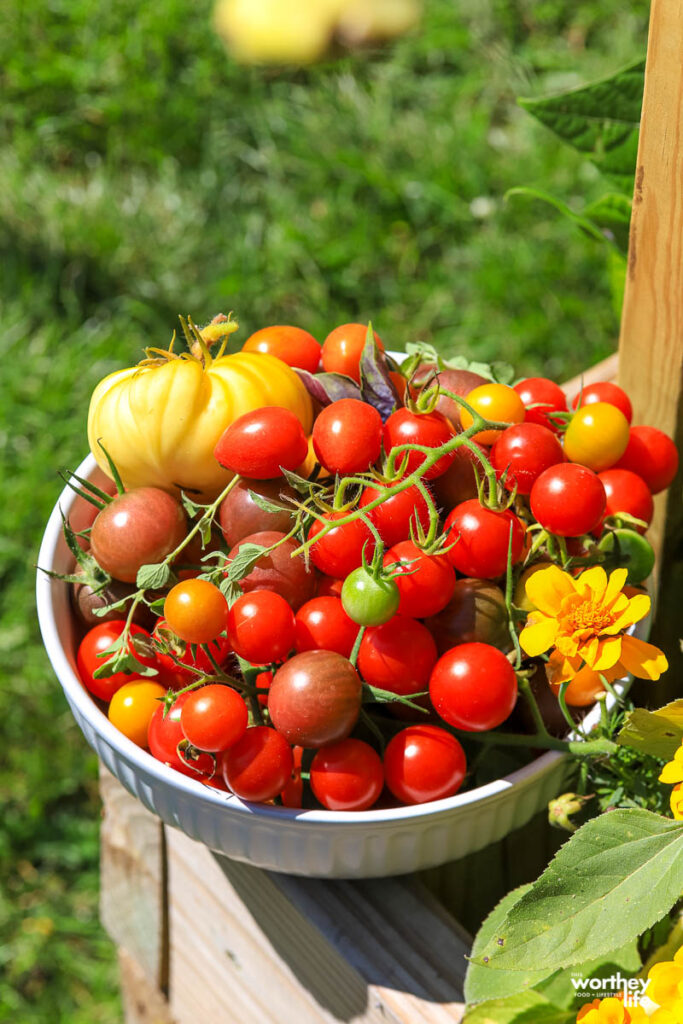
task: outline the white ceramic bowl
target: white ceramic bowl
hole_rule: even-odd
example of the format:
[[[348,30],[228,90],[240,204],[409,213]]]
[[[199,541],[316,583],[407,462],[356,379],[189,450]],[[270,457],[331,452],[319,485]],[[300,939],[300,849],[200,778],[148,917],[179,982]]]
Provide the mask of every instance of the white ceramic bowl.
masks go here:
[[[303,811],[249,803],[200,783],[167,767],[127,739],[107,719],[81,683],[75,667],[75,631],[67,584],[39,572],[37,580],[37,609],[45,648],[83,735],[107,767],[134,796],[166,822],[218,852],[266,869],[313,877],[356,878],[400,874],[441,864],[483,848],[526,823],[561,791],[569,770],[566,756],[550,751],[504,778],[450,798],[416,806],[358,812]],[[63,573],[71,571],[73,559],[63,539],[59,507],[67,515],[77,513],[82,501],[66,486],[48,521],[38,560],[40,567]],[[76,472],[86,478],[95,472],[95,461],[89,455]],[[597,708],[584,720],[587,728],[597,719]]]

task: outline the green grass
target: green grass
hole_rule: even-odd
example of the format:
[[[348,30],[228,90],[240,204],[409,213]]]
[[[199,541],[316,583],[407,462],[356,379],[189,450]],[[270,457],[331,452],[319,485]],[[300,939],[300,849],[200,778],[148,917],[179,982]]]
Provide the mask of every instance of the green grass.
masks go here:
[[[422,32],[381,51],[352,55],[296,72],[240,68],[227,57],[209,27],[209,4],[164,0],[156,5],[96,0],[9,0],[0,52],[0,176],[1,334],[0,473],[3,483],[0,538],[0,707],[5,731],[0,767],[3,824],[0,834],[0,960],[7,979],[0,989],[0,1019],[101,1024],[120,1020],[113,950],[97,924],[97,801],[94,759],[73,723],[39,644],[33,601],[33,567],[43,524],[59,490],[56,469],[77,464],[86,449],[85,418],[90,391],[102,374],[137,357],[143,345],[167,340],[177,312],[191,311],[199,320],[233,308],[243,326],[239,338],[269,322],[293,322],[322,338],[336,323],[370,317],[391,348],[421,338],[447,352],[508,359],[522,372],[568,376],[613,350],[617,331],[601,249],[543,207],[502,200],[509,187],[534,183],[579,205],[606,190],[596,171],[516,107],[515,96],[540,94],[597,77],[643,54],[646,3],[484,0],[455,8],[451,0],[431,0]]]

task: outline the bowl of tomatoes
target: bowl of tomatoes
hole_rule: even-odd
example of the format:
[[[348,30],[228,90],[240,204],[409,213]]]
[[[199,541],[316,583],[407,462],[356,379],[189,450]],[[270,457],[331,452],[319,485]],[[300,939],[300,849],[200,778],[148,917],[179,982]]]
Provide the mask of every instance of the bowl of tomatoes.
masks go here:
[[[234,321],[218,317],[203,329],[185,323],[189,354],[153,351],[139,367],[107,377],[94,392],[89,418],[90,454],[72,475],[47,524],[39,557],[36,603],[45,647],[79,726],[108,769],[156,815],[216,851],[270,870],[320,877],[367,877],[402,873],[457,859],[524,825],[561,789],[570,769],[564,739],[579,719],[586,736],[599,718],[600,679],[578,689],[565,680],[558,703],[540,658],[526,656],[518,641],[530,612],[524,581],[554,564],[570,572],[626,555],[636,584],[647,576],[648,546],[637,529],[652,513],[644,491],[601,481],[635,442],[625,413],[613,404],[600,428],[611,450],[578,432],[560,388],[540,378],[511,386],[435,362],[420,350],[410,357],[386,354],[377,333],[359,324],[335,329],[322,347],[299,328],[270,328],[253,336],[235,356],[210,351],[234,330]]]

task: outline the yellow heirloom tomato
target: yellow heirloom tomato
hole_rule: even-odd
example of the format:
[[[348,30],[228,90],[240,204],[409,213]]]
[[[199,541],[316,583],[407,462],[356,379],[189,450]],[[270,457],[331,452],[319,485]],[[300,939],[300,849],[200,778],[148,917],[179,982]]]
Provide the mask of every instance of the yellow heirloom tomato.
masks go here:
[[[230,480],[232,474],[220,466],[213,456],[213,449],[226,428],[240,416],[264,405],[289,409],[299,419],[306,434],[310,434],[313,420],[311,398],[295,372],[279,359],[263,353],[240,353],[212,357],[205,344],[197,355],[154,349],[142,363],[116,372],[101,380],[92,394],[88,419],[88,440],[95,459],[104,472],[111,475],[100,441],[112,458],[126,487],[155,486],[177,493],[182,489],[200,500],[214,499]]]

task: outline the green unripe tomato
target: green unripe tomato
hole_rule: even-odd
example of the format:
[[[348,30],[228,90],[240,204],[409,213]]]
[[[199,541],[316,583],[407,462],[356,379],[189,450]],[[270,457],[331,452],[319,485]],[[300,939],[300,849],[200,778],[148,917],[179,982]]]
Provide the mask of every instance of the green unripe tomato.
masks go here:
[[[620,528],[604,534],[597,547],[607,555],[606,568],[610,569],[622,567],[628,569],[627,584],[637,585],[647,578],[653,570],[655,559],[653,548],[645,538],[634,530],[624,528]]]
[[[398,587],[393,579],[376,579],[365,567],[360,567],[350,573],[344,581],[341,592],[341,600],[345,612],[353,621],[362,626],[378,626],[390,620],[398,610],[400,598]]]

